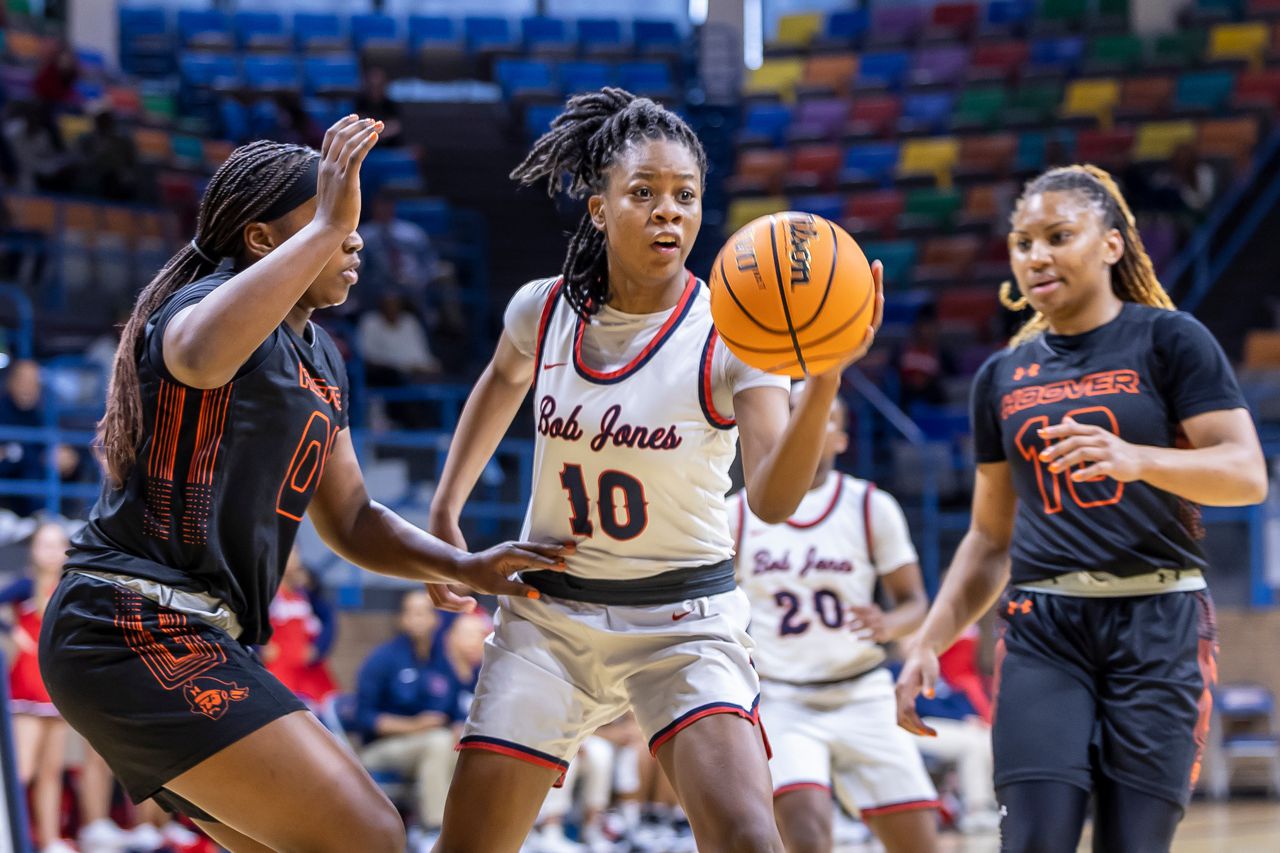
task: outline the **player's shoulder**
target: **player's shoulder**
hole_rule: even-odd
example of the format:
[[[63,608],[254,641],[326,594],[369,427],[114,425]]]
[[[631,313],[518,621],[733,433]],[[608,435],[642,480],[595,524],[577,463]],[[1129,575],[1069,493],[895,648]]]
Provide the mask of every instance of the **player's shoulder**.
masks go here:
[[[514,299],[535,299],[539,301],[545,301],[563,278],[559,274],[548,277],[536,278],[527,282],[517,289]]]
[[[178,288],[169,294],[152,315],[159,315],[168,309],[176,311],[175,307],[185,307],[195,304],[207,296],[232,277],[233,273],[229,271],[221,271],[200,278]]]

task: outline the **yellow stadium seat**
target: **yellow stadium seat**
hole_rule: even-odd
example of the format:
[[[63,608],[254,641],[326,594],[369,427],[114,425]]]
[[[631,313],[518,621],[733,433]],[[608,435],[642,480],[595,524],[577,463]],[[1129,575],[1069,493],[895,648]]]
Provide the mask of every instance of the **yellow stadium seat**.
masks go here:
[[[1151,122],[1140,125],[1137,130],[1132,155],[1135,160],[1161,160],[1168,159],[1178,147],[1184,144],[1195,144],[1197,133],[1195,124],[1191,121],[1167,121],[1165,122]]]
[[[773,42],[773,45],[791,47],[807,47],[812,41],[815,35],[820,32],[823,26],[823,15],[819,12],[785,14],[778,19],[778,28],[777,35]]]
[[[764,197],[735,199],[730,203],[727,216],[729,232],[735,232],[756,218],[787,210],[789,205],[786,197],[780,196],[770,196]]]
[[[940,186],[950,186],[952,170],[958,158],[959,152],[959,141],[952,137],[935,137],[905,140],[901,146],[897,172],[899,176],[919,175],[925,174],[934,176]]]
[[[1093,117],[1105,128],[1110,127],[1112,112],[1120,98],[1120,86],[1118,81],[1112,78],[1077,80],[1070,83],[1066,91],[1062,107],[1062,116],[1067,117]]]
[[[89,116],[76,114],[63,114],[58,117],[58,129],[64,143],[71,146],[82,136],[92,131],[93,122]]]
[[[1246,22],[1217,24],[1211,29],[1206,57],[1211,61],[1224,60],[1246,60],[1255,66],[1260,66],[1268,48],[1271,35],[1266,24],[1261,22]]]
[[[767,60],[757,69],[751,71],[744,85],[744,95],[774,95],[790,101],[794,95],[795,86],[804,78],[804,60],[796,58]]]

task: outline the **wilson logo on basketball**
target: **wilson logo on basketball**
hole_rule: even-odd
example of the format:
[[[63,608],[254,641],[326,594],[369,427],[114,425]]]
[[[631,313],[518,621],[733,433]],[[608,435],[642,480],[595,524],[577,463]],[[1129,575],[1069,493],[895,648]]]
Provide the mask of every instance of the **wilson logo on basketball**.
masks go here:
[[[789,258],[791,269],[790,283],[792,287],[810,284],[811,257],[808,243],[818,235],[812,218],[806,219],[793,218],[788,223],[790,247]]]
[[[759,265],[754,245],[752,238],[748,235],[733,244],[733,250],[736,267],[739,273],[749,273],[753,275],[759,287],[764,287],[764,282],[759,273]]]
[[[249,698],[250,688],[241,688],[238,684],[225,682],[211,677],[198,677],[188,680],[183,686],[183,692],[193,712],[201,714],[213,720],[221,719],[232,703]]]

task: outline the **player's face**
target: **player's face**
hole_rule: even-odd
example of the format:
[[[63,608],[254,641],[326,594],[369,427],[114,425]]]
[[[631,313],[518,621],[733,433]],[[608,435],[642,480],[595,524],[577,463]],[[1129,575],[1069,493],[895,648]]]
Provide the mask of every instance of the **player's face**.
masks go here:
[[[590,198],[588,204],[594,222],[606,235],[611,270],[635,281],[663,285],[684,275],[685,262],[697,237],[702,218],[702,175],[695,156],[684,144],[666,139],[646,140],[629,145],[616,159],[608,171],[605,192]]]
[[[1105,228],[1101,213],[1088,198],[1077,192],[1042,192],[1024,199],[1015,213],[1008,241],[1011,266],[1019,289],[1027,298],[1033,308],[1042,313],[1053,323],[1055,317],[1070,317],[1111,292],[1111,268],[1123,255],[1123,241],[1118,231]]]
[[[363,242],[358,233],[354,230],[331,257],[299,302],[300,307],[311,310],[335,306],[345,302],[352,286],[357,283],[360,260],[357,253],[363,248]],[[314,197],[268,226],[275,234],[278,245],[311,222],[316,212],[317,202]]]

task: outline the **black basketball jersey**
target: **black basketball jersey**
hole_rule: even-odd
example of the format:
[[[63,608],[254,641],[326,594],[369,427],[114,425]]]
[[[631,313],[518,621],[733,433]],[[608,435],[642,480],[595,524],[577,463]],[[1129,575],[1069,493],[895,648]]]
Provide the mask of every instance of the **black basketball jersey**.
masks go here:
[[[1162,568],[1206,568],[1205,556],[1188,524],[1187,504],[1181,498],[1140,481],[1123,484],[1109,478],[1079,483],[1070,480],[1067,471],[1053,474],[1038,456],[1048,445],[1036,432],[1070,417],[1078,422],[1101,426],[1133,444],[1172,448],[1180,436],[1179,423],[1198,414],[1246,406],[1226,356],[1208,330],[1190,315],[1127,302],[1114,320],[1081,335],[1044,334],[989,358],[974,380],[971,417],[978,463],[1009,461],[1018,502],[1011,550],[1013,583],[1026,583],[1085,569],[1129,577]]]
[[[226,386],[205,391],[179,384],[164,367],[162,343],[165,326],[180,310],[198,302],[231,277],[220,273],[181,288],[148,320],[138,367],[143,407],[143,435],[135,463],[122,490],[105,484],[87,525],[74,537],[68,567],[113,572],[150,579],[176,588],[204,592],[217,597],[239,616],[245,643],[264,643],[271,633],[268,611],[299,525],[318,484],[337,433],[348,425],[348,382],[342,358],[326,332],[311,323],[303,336],[281,323]]]

